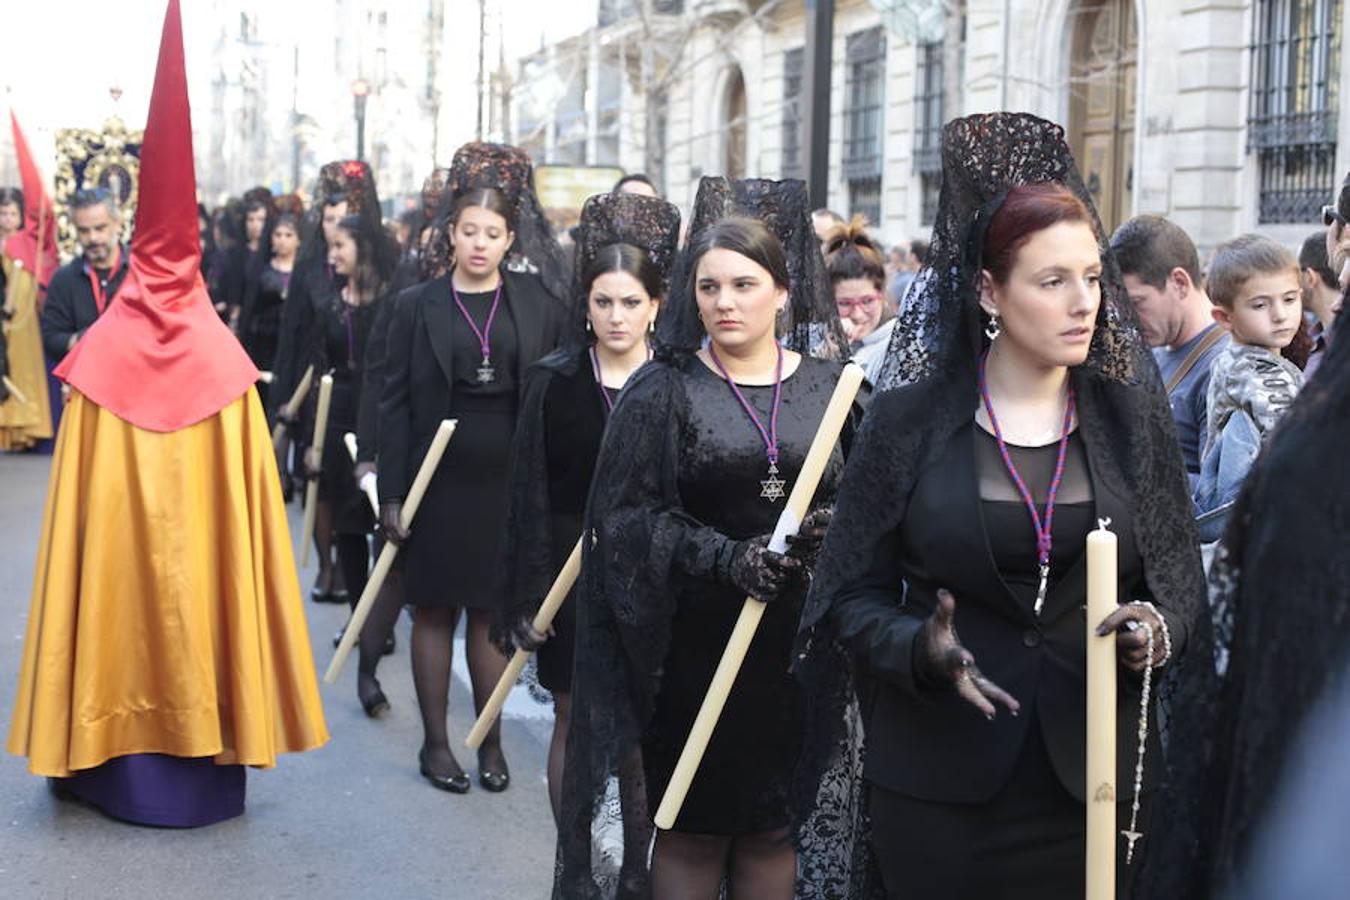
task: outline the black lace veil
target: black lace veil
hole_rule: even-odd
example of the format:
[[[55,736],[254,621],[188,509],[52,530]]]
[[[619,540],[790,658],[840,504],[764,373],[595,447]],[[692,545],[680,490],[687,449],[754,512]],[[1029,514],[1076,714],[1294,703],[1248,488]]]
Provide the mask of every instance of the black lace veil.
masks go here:
[[[532,163],[525,151],[510,145],[471,141],[457,149],[450,167],[432,235],[428,241],[424,262],[425,271],[449,271],[453,257],[450,241],[450,216],[458,199],[474,189],[492,188],[501,192],[510,211],[509,221],[516,238],[503,264],[510,270],[534,273],[552,296],[561,301],[567,296],[569,275],[564,254],[534,192]]]
[[[658,270],[665,295],[669,293],[670,278],[678,252],[681,217],[677,207],[659,198],[629,193],[606,193],[592,196],[584,204],[576,230],[571,296],[572,307],[564,343],[585,343],[585,323],[587,314],[589,286],[583,283],[585,273],[603,249],[616,244],[627,244],[640,249]]]
[[[1343,684],[1350,631],[1350,486],[1345,449],[1350,443],[1350,340],[1332,341],[1322,364],[1273,433],[1247,477],[1211,569],[1210,580],[1217,646],[1216,667],[1182,684],[1175,706],[1175,739],[1185,753],[1175,754],[1169,778],[1174,798],[1158,836],[1163,858],[1153,872],[1150,897],[1217,897],[1240,876],[1290,761],[1294,737],[1321,697]]]
[[[1070,372],[1078,398],[1079,421],[1094,471],[1128,502],[1149,591],[1181,615],[1172,632],[1178,643],[1209,644],[1203,579],[1185,474],[1165,393],[1086,189],[1059,126],[1027,114],[997,113],[969,116],[946,124],[942,141],[943,179],[931,246],[925,265],[903,300],[872,404],[844,476],[834,519],[825,542],[799,632],[797,672],[810,686],[808,696],[827,705],[815,708],[805,761],[823,772],[835,772],[850,724],[839,711],[868,689],[865,674],[837,664],[838,650],[828,614],[840,584],[869,565],[881,539],[903,520],[909,495],[920,471],[935,459],[954,431],[970,422],[978,403],[976,364],[986,343],[977,292],[984,232],[990,219],[1013,186],[1049,182],[1063,184],[1088,207],[1103,255],[1102,298],[1088,359]],[[1168,667],[1159,690],[1166,702],[1195,652]],[[863,833],[841,833],[835,839],[864,845]]]
[[[707,228],[730,216],[745,216],[761,220],[783,245],[790,279],[788,302],[776,328],[785,348],[820,358],[847,359],[848,343],[840,325],[831,286],[810,218],[810,206],[805,182],[799,180],[729,179],[718,175],[701,178],[689,227],[687,247]],[[693,295],[694,272],[689,271],[689,261],[683,256],[675,269],[670,299],[659,317],[656,333],[657,358],[669,358],[698,350],[705,336]]]
[[[525,616],[534,615],[556,576],[561,561],[553,559],[552,511],[549,501],[547,443],[544,424],[546,391],[555,376],[572,377],[586,361],[588,343],[584,326],[588,303],[589,286],[582,283],[583,274],[604,248],[620,243],[640,248],[654,264],[665,284],[678,251],[680,217],[678,209],[664,200],[636,194],[603,194],[590,197],[583,208],[577,233],[573,305],[563,345],[530,367],[527,374],[512,444],[510,504],[501,555],[503,609],[494,623],[493,640],[504,650],[511,650],[508,628]]]

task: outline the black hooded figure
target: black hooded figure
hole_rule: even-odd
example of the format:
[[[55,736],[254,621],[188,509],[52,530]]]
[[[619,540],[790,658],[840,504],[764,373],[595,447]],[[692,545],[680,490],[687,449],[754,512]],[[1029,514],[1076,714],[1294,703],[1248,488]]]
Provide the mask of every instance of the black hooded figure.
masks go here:
[[[714,896],[724,881],[733,897],[752,883],[761,896],[825,896],[813,883],[821,871],[793,854],[792,781],[805,727],[805,700],[789,672],[790,652],[812,554],[828,516],[814,509],[787,556],[765,547],[784,503],[778,488],[790,490],[842,369],[843,336],[811,224],[804,183],[706,178],[700,184],[687,245],[656,327],[654,359],[631,378],[618,399],[602,443],[586,512],[572,691],[573,705],[563,789],[555,897]],[[747,593],[770,602],[674,829],[656,835],[650,874],[645,866],[652,818]],[[859,414],[857,410],[826,470],[815,502],[828,505]]]
[[[453,631],[461,609],[468,611],[467,658],[477,707],[485,703],[506,665],[506,658],[490,641],[490,623],[502,602],[496,565],[508,507],[508,461],[520,398],[529,366],[557,348],[566,311],[559,283],[561,255],[531,189],[532,166],[525,152],[506,145],[473,143],[460,147],[453,161],[439,222],[429,238],[423,259],[436,276],[399,294],[388,329],[380,407],[378,476],[382,529],[387,539],[402,543],[406,600],[416,608],[412,641],[413,672],[424,731],[419,770],[435,787],[462,794],[471,785],[450,749],[446,720]],[[409,535],[400,525],[402,503],[441,421],[453,417],[459,424],[422,501]],[[510,779],[497,725],[479,748],[479,783],[488,791],[505,791]]]
[[[1186,483],[1165,394],[1062,132],[1055,124],[1024,114],[999,113],[957,119],[943,129],[943,186],[929,257],[901,310],[872,405],[843,479],[799,636],[797,670],[812,698],[834,702],[814,709],[808,759],[823,766],[840,739],[839,712],[857,689],[867,719],[864,776],[871,830],[854,838],[872,847],[888,895],[919,898],[1080,897],[1084,884],[1086,532],[1107,517],[1120,545],[1118,596],[1123,605],[1108,618],[1120,654],[1117,791],[1120,827],[1129,827],[1135,783],[1143,668],[1152,665],[1153,695],[1167,698],[1208,634],[1202,573]],[[1133,829],[1146,835],[1126,863],[1127,839],[1119,834],[1119,897],[1130,897],[1149,844],[1148,796],[1163,767],[1155,703],[1151,700],[1142,813]],[[1144,631],[1124,628],[1127,618],[1153,628],[1154,656],[1146,659]],[[840,668],[829,650],[843,645],[854,665]],[[1018,394],[1033,371],[1047,378]],[[1054,525],[1033,527],[1033,507]],[[1050,261],[1027,276],[1039,253]]]
[[[577,228],[572,305],[563,346],[528,369],[512,449],[510,510],[500,559],[505,603],[494,626],[494,638],[506,653],[521,645],[533,650],[544,636],[532,632],[530,621],[581,534],[583,514],[607,418],[624,383],[650,356],[650,336],[678,249],[680,216],[675,206],[659,199],[631,194],[600,194],[587,199]],[[552,636],[537,648],[535,675],[555,703],[555,722],[549,757],[549,791],[557,819],[570,705],[576,613],[574,599],[569,596],[552,623]]]

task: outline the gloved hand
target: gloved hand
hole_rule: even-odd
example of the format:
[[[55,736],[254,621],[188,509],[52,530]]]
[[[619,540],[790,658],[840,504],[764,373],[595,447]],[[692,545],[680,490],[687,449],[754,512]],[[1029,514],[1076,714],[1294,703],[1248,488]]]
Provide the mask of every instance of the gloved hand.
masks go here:
[[[549,639],[556,635],[551,625],[545,633],[541,633],[533,627],[532,617],[524,616],[511,628],[510,634],[512,642],[517,648],[530,652],[535,652]]]
[[[374,462],[368,461],[363,461],[356,464],[353,471],[355,481],[359,485],[364,477],[368,474],[376,472],[376,466]]]
[[[761,536],[737,542],[732,549],[728,572],[728,580],[748,594],[766,603],[775,601],[802,570],[801,560],[768,549],[769,535]]]
[[[789,535],[786,539],[788,545],[787,556],[800,560],[807,570],[813,569],[828,527],[832,519],[833,509],[829,507],[820,507],[807,514],[795,535]]]
[[[954,628],[955,598],[945,590],[939,590],[937,606],[915,638],[913,649],[913,667],[916,680],[922,685],[930,688],[955,690],[962,698],[976,707],[991,721],[996,714],[995,701],[1015,715],[1020,711],[1020,703],[983,675],[976,666],[973,654],[960,643]]]
[[[380,529],[386,541],[396,545],[401,545],[409,538],[410,532],[402,527],[401,521],[402,507],[402,500],[384,501],[380,508]]]

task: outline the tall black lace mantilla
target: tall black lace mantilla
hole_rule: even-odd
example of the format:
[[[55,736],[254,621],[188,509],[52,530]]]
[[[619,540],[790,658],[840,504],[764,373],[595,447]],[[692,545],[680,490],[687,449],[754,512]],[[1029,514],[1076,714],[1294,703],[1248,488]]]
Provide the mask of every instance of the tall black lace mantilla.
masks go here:
[[[475,189],[492,188],[500,191],[510,212],[507,219],[516,237],[503,264],[508,268],[536,275],[549,293],[561,302],[566,297],[570,278],[564,255],[533,189],[533,169],[529,156],[521,149],[510,145],[482,142],[470,142],[458,148],[452,161],[433,232],[428,240],[423,266],[424,272],[442,272],[450,270],[453,254],[449,239],[450,227],[449,218],[454,206],[462,196]]]
[[[632,377],[618,400],[602,445],[583,528],[585,554],[579,590],[576,659],[554,896],[558,898],[647,897],[646,855],[652,833],[641,755],[643,735],[653,715],[671,639],[680,577],[676,557],[693,552],[684,535],[699,528],[682,510],[679,463],[686,448],[698,445],[691,407],[690,370],[703,364],[691,356],[705,339],[693,291],[693,273],[681,259],[656,328],[657,358]],[[691,245],[704,230],[729,215],[760,218],[784,245],[790,271],[789,308],[777,328],[786,347],[818,358],[841,359],[847,351],[801,182],[739,181],[706,177],[701,183],[688,237]],[[849,804],[858,782],[849,768],[820,802],[810,801],[817,813],[794,829],[799,853],[798,897],[852,897],[850,845],[842,848],[834,838],[857,814]],[[817,387],[827,393],[833,382]]]
[[[724,217],[743,216],[760,219],[783,245],[790,279],[789,300],[777,324],[777,332],[785,348],[820,358],[847,359],[849,346],[840,325],[830,282],[809,215],[809,201],[805,183],[799,180],[733,179],[718,176],[701,178],[691,218],[687,246],[692,246],[694,237]],[[672,298],[658,319],[656,336],[657,358],[669,358],[697,351],[705,336],[692,288],[694,272],[688,271],[688,256],[681,257],[672,280]]]
[[[865,676],[835,662],[839,656],[829,614],[838,587],[850,574],[864,569],[877,551],[877,541],[903,521],[914,482],[959,426],[969,423],[978,403],[976,363],[985,345],[977,293],[984,233],[989,220],[1010,189],[1019,185],[1052,182],[1064,185],[1094,210],[1059,125],[1025,114],[998,113],[960,118],[943,128],[943,182],[928,260],[903,301],[872,404],[843,479],[835,516],[827,536],[799,632],[797,672],[812,686],[807,695],[825,703],[812,711],[807,761],[823,771],[836,771],[839,748],[847,748],[843,710],[859,691],[866,693]],[[1208,627],[1202,571],[1183,466],[1166,397],[1095,212],[1091,213],[1103,259],[1102,298],[1088,359],[1070,372],[1077,395],[1079,421],[1094,472],[1129,503],[1149,591],[1181,614],[1171,636],[1179,646],[1189,641],[1192,651],[1169,665],[1160,688],[1165,702],[1196,659],[1207,666]],[[834,836],[862,848],[865,833]]]

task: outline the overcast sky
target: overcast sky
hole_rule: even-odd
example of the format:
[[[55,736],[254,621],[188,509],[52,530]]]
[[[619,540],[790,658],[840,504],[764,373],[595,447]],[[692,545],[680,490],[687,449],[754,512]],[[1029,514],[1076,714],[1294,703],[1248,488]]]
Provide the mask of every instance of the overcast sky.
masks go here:
[[[4,5],[4,47],[0,55],[0,87],[9,97],[0,96],[0,107],[13,106],[49,178],[54,129],[66,127],[97,127],[115,111],[131,129],[143,127],[166,3],[159,0],[131,0],[117,4],[101,0],[0,0]],[[209,110],[210,54],[218,23],[237,18],[237,9],[264,6],[271,30],[295,34],[303,47],[306,23],[332,12],[333,0],[274,0],[266,4],[233,0],[185,0],[182,5],[190,94],[195,119]],[[541,39],[554,40],[578,32],[594,22],[596,0],[488,0],[489,8],[502,7],[507,24],[508,60],[538,48]],[[460,44],[473,45],[478,5],[474,0],[446,0],[447,30],[454,44],[445,55],[446,84],[472,84],[476,60],[474,52],[455,52]],[[447,103],[463,97],[468,113],[460,119],[472,122],[472,90],[467,98],[460,92],[446,91]],[[122,89],[122,98],[114,103],[108,91],[114,84]],[[454,28],[455,20],[464,21],[470,28]],[[0,146],[9,145],[7,125]],[[418,4],[425,0],[391,0],[400,3]],[[529,16],[514,14],[528,4]]]

